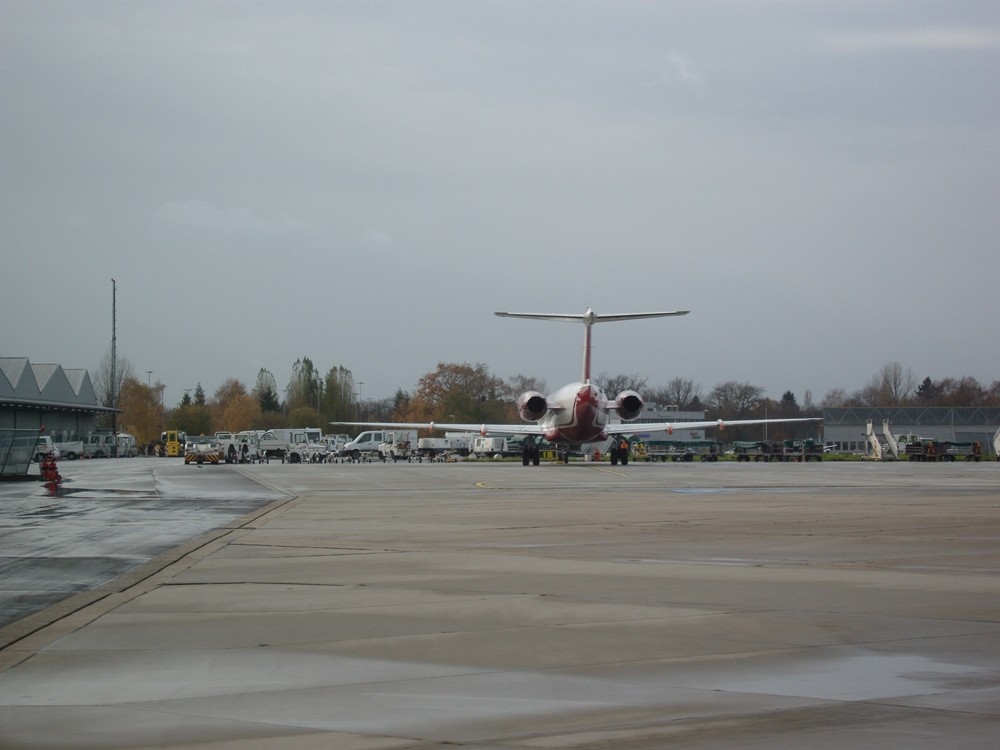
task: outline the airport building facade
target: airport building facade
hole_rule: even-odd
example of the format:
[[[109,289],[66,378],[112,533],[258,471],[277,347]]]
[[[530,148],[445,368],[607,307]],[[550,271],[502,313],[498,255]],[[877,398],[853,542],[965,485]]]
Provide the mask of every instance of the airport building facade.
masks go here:
[[[625,432],[634,433],[639,439],[681,443],[712,438],[706,435],[704,429],[688,429],[683,426],[685,422],[694,422],[705,421],[705,410],[681,410],[676,406],[670,405],[664,406],[653,403],[648,403],[643,406],[642,414],[633,421],[625,423]],[[671,422],[676,425],[673,433],[668,435],[665,431],[650,433],[643,431],[643,423]]]
[[[39,430],[44,427],[46,434],[63,434],[84,435],[96,430],[99,416],[120,410],[100,406],[89,373],[86,369],[67,369],[58,364],[34,364],[26,357],[0,357],[0,429],[15,430]]]
[[[888,421],[890,430],[894,436],[913,436],[947,442],[960,443],[981,441],[984,453],[991,451],[993,437],[1000,426],[1000,408],[989,407],[853,407],[823,409],[823,424],[824,444],[833,444],[836,450],[845,452],[866,453],[870,450],[865,437],[867,420],[871,420],[876,434],[881,435],[883,422]]]

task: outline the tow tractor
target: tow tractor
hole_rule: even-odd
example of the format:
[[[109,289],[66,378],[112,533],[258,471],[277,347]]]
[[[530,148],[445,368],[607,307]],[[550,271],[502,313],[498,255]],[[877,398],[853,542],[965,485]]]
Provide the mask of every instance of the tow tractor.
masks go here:
[[[194,437],[188,436],[185,446],[185,453],[184,458],[185,464],[193,464],[201,465],[205,463],[218,464],[222,456],[218,440],[213,436],[202,436]]]

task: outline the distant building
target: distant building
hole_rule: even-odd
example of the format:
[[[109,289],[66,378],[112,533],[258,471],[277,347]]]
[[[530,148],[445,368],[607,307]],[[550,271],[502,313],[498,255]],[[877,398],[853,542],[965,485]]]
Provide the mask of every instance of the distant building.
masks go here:
[[[834,444],[838,451],[867,453],[868,448],[865,436],[867,420],[871,419],[876,434],[881,435],[883,421],[888,420],[891,433],[896,436],[907,435],[958,443],[981,441],[985,452],[992,449],[992,439],[1000,424],[1000,408],[983,407],[852,407],[823,409],[823,431],[825,444]]]
[[[608,427],[609,431],[615,431],[616,424],[621,424],[621,431],[634,436],[635,439],[643,441],[666,441],[681,442],[713,439],[710,434],[707,439],[703,429],[685,429],[682,423],[705,421],[705,411],[683,411],[674,405],[663,406],[653,403],[648,403],[643,406],[642,414],[635,420],[623,423],[612,422]],[[670,422],[677,425],[669,436],[665,431],[649,432],[643,430],[642,424],[656,422]]]
[[[27,357],[0,357],[0,429],[38,429],[44,426],[46,433],[55,437],[85,435],[95,430],[99,416],[105,413],[120,413],[120,410],[100,406],[89,374],[86,369],[65,369],[59,364],[32,364]]]

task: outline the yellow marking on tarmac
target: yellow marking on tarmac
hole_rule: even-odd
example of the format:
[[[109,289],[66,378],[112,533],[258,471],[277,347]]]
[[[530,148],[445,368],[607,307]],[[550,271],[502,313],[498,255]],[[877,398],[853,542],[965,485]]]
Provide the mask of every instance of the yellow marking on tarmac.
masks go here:
[[[613,474],[613,475],[627,478],[630,475],[611,469],[598,466],[589,466],[590,469],[601,472]]]
[[[485,482],[481,481],[474,484],[475,487],[481,489],[502,489],[504,488],[492,486]]]

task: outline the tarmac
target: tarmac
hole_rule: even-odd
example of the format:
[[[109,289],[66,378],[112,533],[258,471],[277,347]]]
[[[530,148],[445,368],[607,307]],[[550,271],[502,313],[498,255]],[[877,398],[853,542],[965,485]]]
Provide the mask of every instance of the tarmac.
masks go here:
[[[997,748],[1000,717],[1000,464],[822,463],[790,464],[552,464],[526,468],[514,463],[285,465],[188,467],[147,459],[148,471],[258,487],[263,505],[0,630],[0,748],[152,748],[398,750],[510,750],[652,748]],[[71,487],[72,466],[61,465]]]

